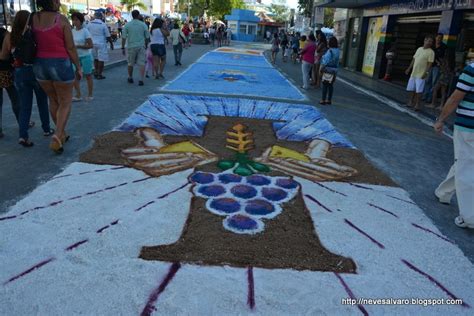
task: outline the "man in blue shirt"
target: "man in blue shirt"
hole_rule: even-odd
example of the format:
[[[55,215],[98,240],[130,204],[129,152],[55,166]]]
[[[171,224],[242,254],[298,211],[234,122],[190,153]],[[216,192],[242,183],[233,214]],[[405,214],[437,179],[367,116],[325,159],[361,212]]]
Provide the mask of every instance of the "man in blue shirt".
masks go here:
[[[434,193],[442,203],[448,203],[455,191],[457,196],[460,214],[455,220],[455,224],[460,227],[474,229],[474,62],[465,67],[459,79],[455,90],[445,104],[441,114],[434,125],[434,129],[439,133],[443,131],[444,120],[456,109],[456,117],[453,136],[455,160],[454,164],[451,168],[447,177],[439,186]]]

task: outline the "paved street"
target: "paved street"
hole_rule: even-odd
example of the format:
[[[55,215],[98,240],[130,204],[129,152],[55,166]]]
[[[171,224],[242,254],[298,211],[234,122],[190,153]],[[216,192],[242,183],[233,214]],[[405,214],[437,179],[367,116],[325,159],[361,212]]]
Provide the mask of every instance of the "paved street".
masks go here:
[[[470,260],[474,261],[474,246],[472,239],[474,232],[457,228],[453,223],[457,208],[454,199],[452,207],[437,203],[433,195],[433,191],[446,174],[453,160],[452,142],[448,137],[435,135],[430,127],[407,115],[389,107],[384,103],[355,89],[342,80],[338,80],[335,86],[334,106],[321,107],[321,110],[339,130],[367,155],[370,160],[402,186],[433,221],[440,230],[456,242]],[[0,142],[0,165],[12,167],[3,168],[0,177],[2,183],[7,183],[0,192],[0,210],[5,211],[19,199],[32,190],[40,183],[46,181],[71,162],[77,161],[79,154],[90,147],[93,137],[113,128],[151,94],[157,92],[164,82],[148,78],[144,87],[126,84],[126,65],[121,65],[106,71],[107,80],[95,81],[95,100],[90,103],[74,103],[69,128],[72,138],[64,154],[60,158],[53,155],[47,147],[49,139],[43,138],[40,127],[36,126],[31,131],[31,137],[35,144],[34,148],[26,149],[16,144],[17,132],[7,95],[4,95],[4,131],[6,135]],[[166,70],[166,81],[174,78],[211,47],[195,45],[183,53],[183,67],[174,67],[169,58]],[[280,59],[276,65],[300,87],[302,81],[300,65],[289,63],[282,63]],[[311,90],[306,93],[312,103],[319,107],[320,90]],[[116,49],[111,52],[111,62],[116,62],[122,59],[120,50]],[[39,123],[39,115],[34,107],[32,119]],[[172,50],[168,47],[168,56],[172,58]]]
[[[43,137],[37,108],[33,106],[32,120],[38,125],[30,130],[30,138],[36,145],[31,148],[24,148],[17,144],[18,131],[7,94],[4,92],[3,122],[5,137],[0,140],[0,166],[10,166],[2,169],[0,176],[2,183],[6,183],[8,179],[15,179],[0,190],[0,213],[4,212],[24,195],[31,191],[40,183],[48,180],[70,163],[78,160],[79,154],[91,146],[94,136],[98,135],[115,127],[121,121],[151,94],[158,92],[159,87],[165,84],[165,80],[145,79],[145,86],[131,85],[127,83],[127,68],[124,64],[105,71],[106,80],[94,80],[94,100],[89,103],[84,102],[74,103],[68,126],[71,139],[63,155],[58,157],[52,153],[48,147],[49,138]],[[166,80],[172,79],[209,49],[211,47],[195,45],[183,52],[183,67],[174,67],[172,48],[168,48],[168,56],[171,57],[166,68]],[[110,53],[112,64],[124,59],[120,49],[116,49]],[[135,80],[139,72],[135,70]],[[87,89],[83,83],[82,90]]]
[[[134,314],[247,314],[270,315],[307,314],[383,314],[470,315],[473,298],[474,231],[456,228],[453,221],[458,212],[455,200],[450,206],[439,204],[432,193],[454,162],[451,138],[434,134],[431,126],[397,109],[396,103],[341,77],[337,79],[332,106],[319,106],[320,90],[297,90],[301,85],[301,66],[278,61],[275,70],[261,54],[269,45],[236,43],[213,52],[209,46],[194,46],[183,52],[183,67],[174,67],[170,47],[164,80],[147,79],[143,87],[126,83],[126,70],[117,51],[113,51],[115,65],[107,67],[105,80],[95,81],[95,101],[74,103],[68,129],[71,139],[60,157],[51,153],[38,125],[30,130],[34,148],[24,148],[15,143],[17,130],[8,101],[4,96],[4,138],[0,140],[0,234],[7,237],[0,253],[0,261],[6,264],[0,275],[0,313],[27,314],[33,313]],[[354,299],[382,297],[452,299],[458,304],[423,307],[421,302],[370,305]],[[32,119],[40,123],[36,108]],[[355,300],[344,304],[345,298]]]

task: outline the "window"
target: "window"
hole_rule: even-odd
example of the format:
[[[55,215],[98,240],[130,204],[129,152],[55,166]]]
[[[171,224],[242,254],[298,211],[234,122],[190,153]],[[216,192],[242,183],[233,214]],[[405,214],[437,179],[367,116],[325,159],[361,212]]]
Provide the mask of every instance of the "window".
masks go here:
[[[237,24],[235,23],[230,23],[228,24],[230,29],[231,29],[233,33],[236,33],[237,29]]]
[[[254,25],[248,25],[247,34],[251,35],[255,35],[256,33],[256,26]]]
[[[247,32],[247,24],[240,24],[239,33],[241,33],[246,34]]]

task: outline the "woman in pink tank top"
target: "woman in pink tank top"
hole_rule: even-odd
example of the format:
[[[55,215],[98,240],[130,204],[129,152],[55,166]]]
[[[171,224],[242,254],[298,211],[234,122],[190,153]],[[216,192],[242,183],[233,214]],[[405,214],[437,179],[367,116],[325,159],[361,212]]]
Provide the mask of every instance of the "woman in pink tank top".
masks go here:
[[[60,6],[60,0],[36,0],[36,4],[42,10],[32,15],[32,28],[37,46],[37,53],[35,62],[33,67],[35,75],[41,86],[48,96],[50,105],[50,114],[56,126],[56,130],[49,147],[56,153],[62,153],[64,144],[69,138],[65,130],[71,109],[73,84],[75,77],[82,78],[82,71],[77,52],[74,43],[71,28],[67,18],[58,13]],[[75,68],[75,75],[72,65],[74,64]]]

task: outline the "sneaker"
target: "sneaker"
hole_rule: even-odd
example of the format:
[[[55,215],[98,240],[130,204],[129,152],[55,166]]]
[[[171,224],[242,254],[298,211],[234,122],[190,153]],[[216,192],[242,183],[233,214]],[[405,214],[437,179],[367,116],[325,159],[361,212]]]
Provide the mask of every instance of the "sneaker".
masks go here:
[[[161,74],[157,75],[159,76],[159,78],[165,79],[165,77]]]
[[[55,131],[54,129],[49,129],[49,131],[45,131],[43,132],[43,136],[47,137],[53,135]]]
[[[438,200],[440,204],[450,205],[451,199],[445,198],[446,197],[441,197],[436,194],[436,192],[435,190],[434,194]]]
[[[144,84],[144,82],[143,81],[139,81],[138,85],[141,86],[145,85]]]
[[[457,216],[454,221],[455,225],[461,228],[467,228],[474,229],[474,224],[470,224],[466,223],[462,217],[461,216]]]
[[[83,100],[79,97],[73,97],[72,100],[72,102],[79,102]]]
[[[178,62],[178,65],[181,66],[182,66],[181,62]]]
[[[129,78],[127,79],[128,83],[133,84],[134,82],[133,78]]]
[[[86,97],[85,100],[86,102],[90,102],[94,100],[94,97],[90,96]]]

